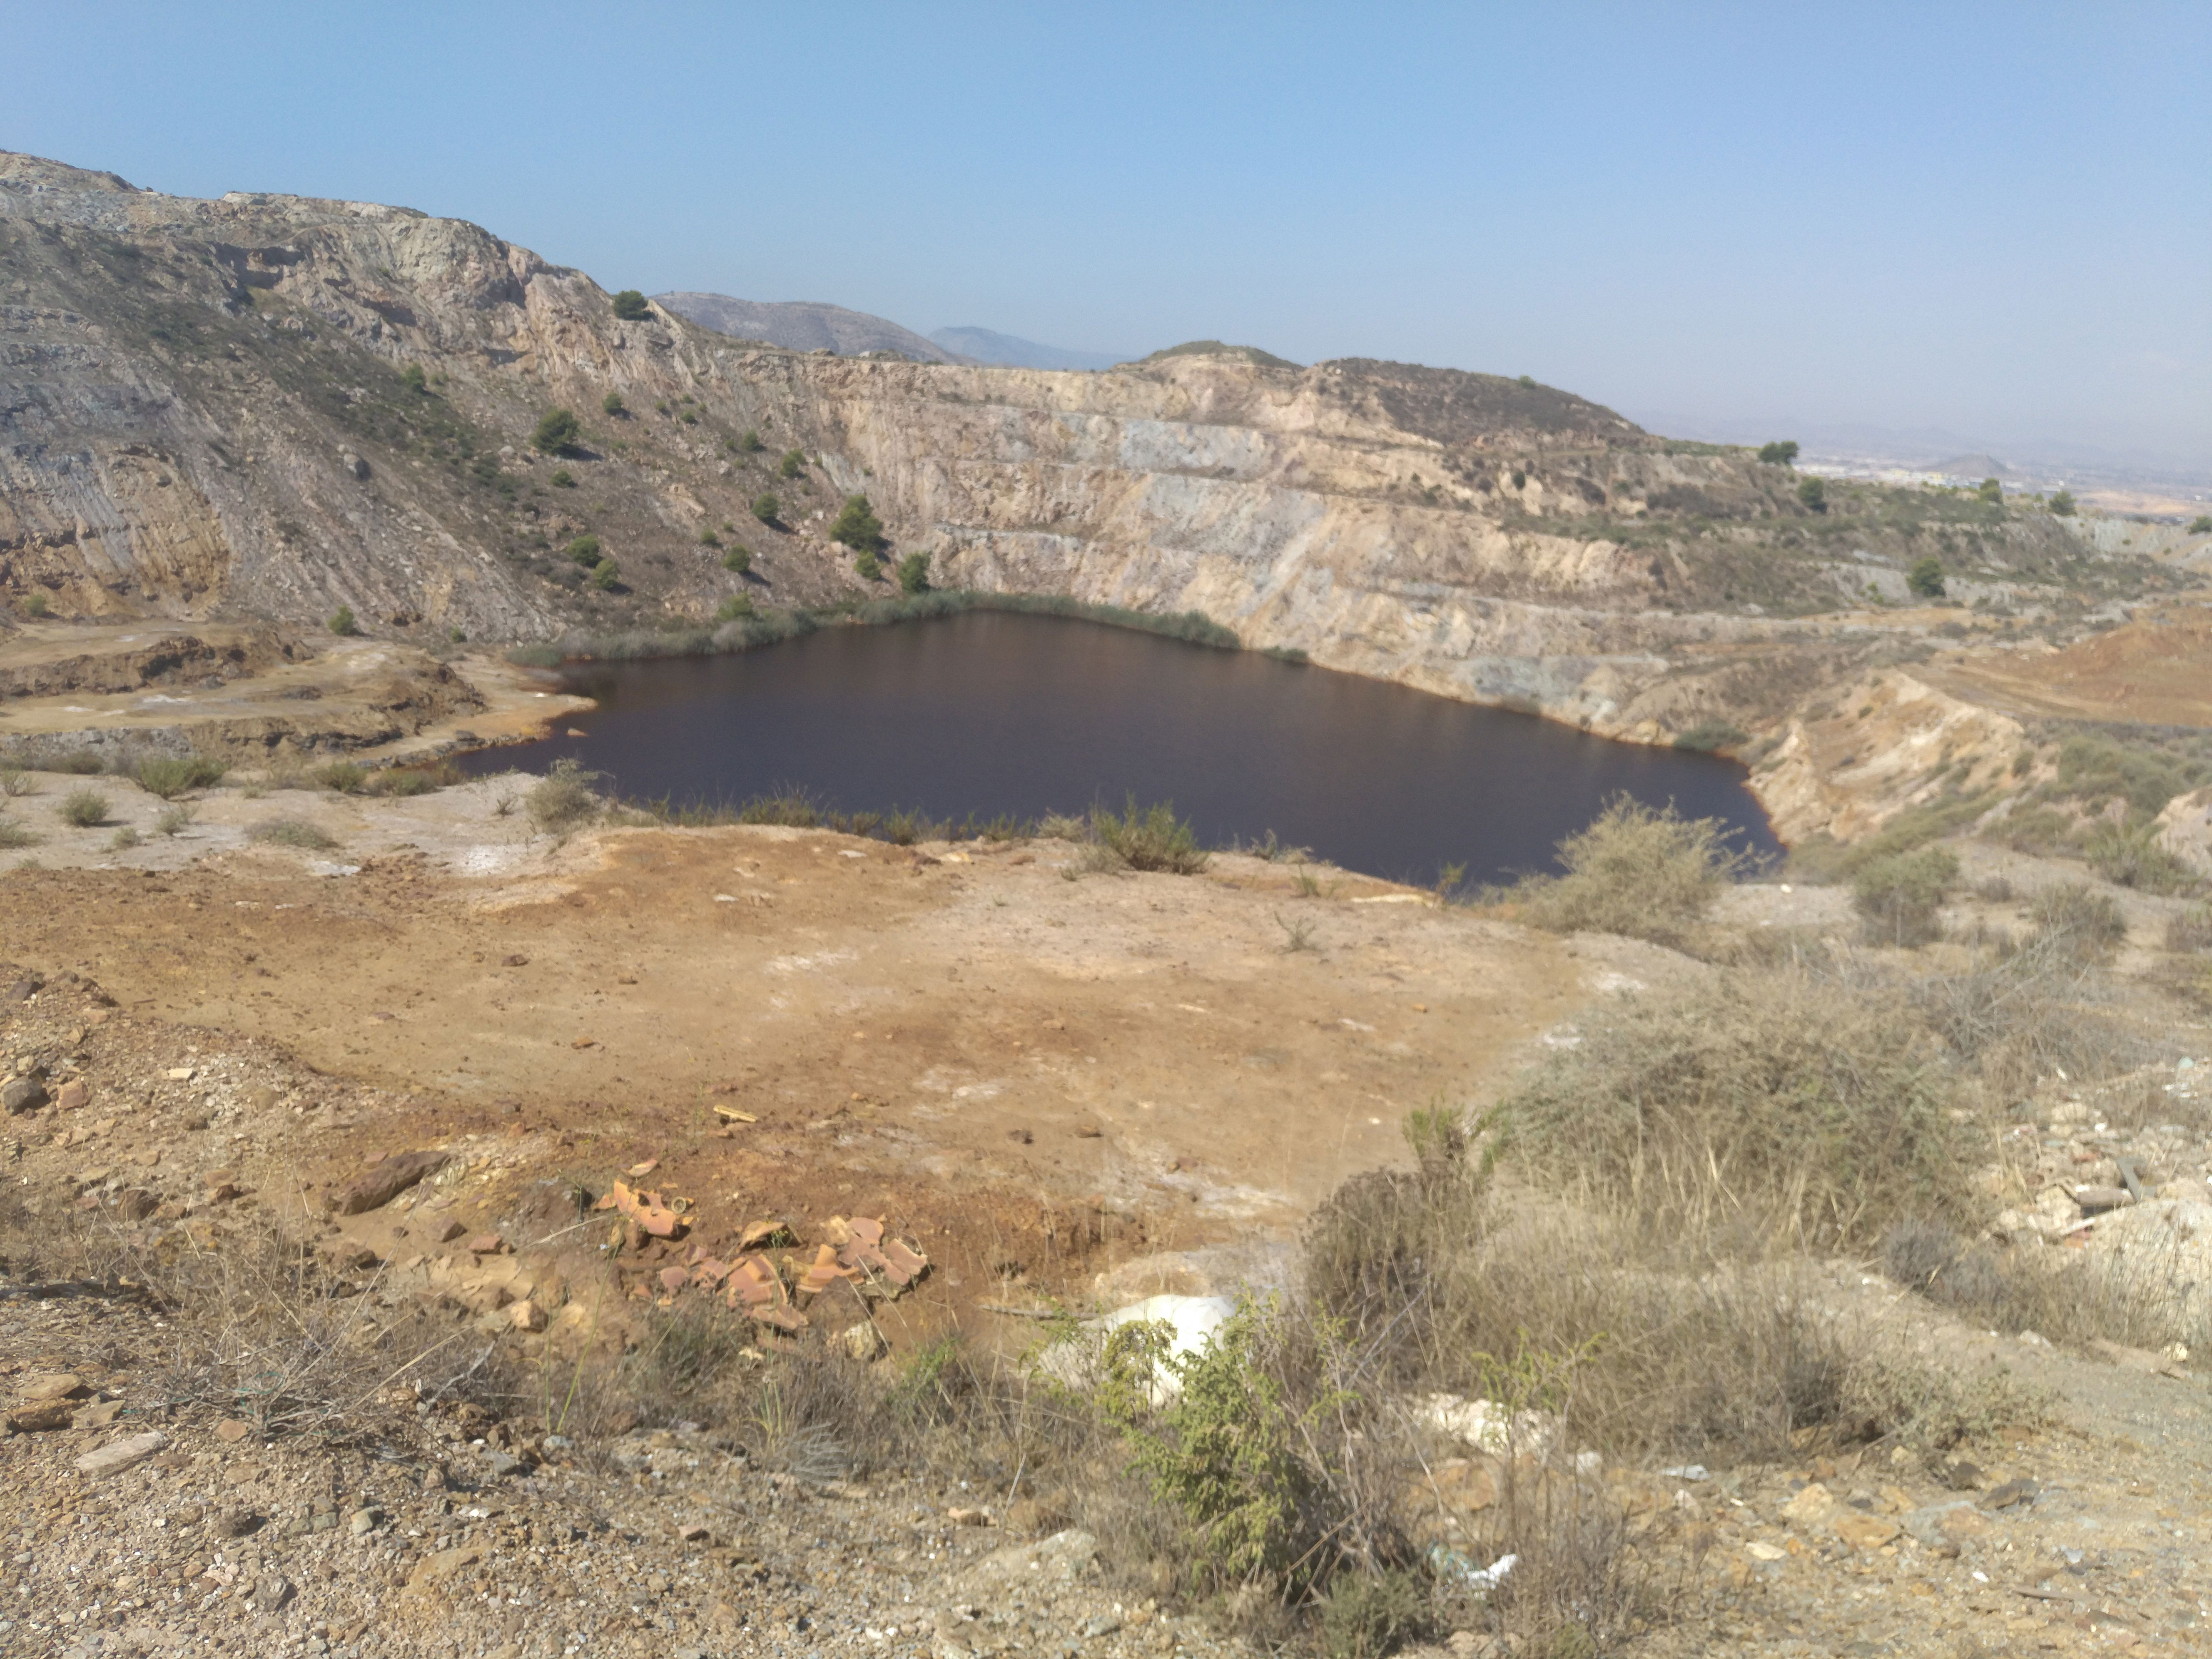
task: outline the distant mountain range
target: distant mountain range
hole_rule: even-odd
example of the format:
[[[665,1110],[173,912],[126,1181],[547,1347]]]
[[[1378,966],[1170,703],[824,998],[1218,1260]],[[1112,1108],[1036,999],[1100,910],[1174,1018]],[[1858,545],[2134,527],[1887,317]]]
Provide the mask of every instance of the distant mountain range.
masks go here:
[[[874,350],[890,350],[924,362],[973,361],[953,354],[919,334],[885,319],[823,302],[757,302],[712,293],[672,292],[653,296],[661,306],[691,321],[720,332],[800,351],[827,349],[841,356],[860,356]]]
[[[918,360],[1069,370],[1102,370],[1136,357],[1058,348],[974,325],[943,328],[926,337],[889,319],[823,302],[758,302],[713,293],[672,292],[653,296],[666,309],[716,331],[803,352],[823,349],[845,356],[889,349]]]
[[[1041,343],[975,325],[941,328],[928,337],[951,355],[987,364],[1066,370],[1103,370],[1133,359],[1139,354],[1111,354],[1076,350]]]

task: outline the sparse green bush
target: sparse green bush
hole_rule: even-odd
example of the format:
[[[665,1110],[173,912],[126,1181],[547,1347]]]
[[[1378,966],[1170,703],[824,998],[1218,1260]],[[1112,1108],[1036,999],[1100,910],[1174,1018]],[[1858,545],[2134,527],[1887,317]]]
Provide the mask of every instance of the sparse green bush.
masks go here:
[[[550,486],[559,489],[572,489],[576,487],[576,481],[568,470],[564,467],[555,469],[549,477]]]
[[[140,758],[131,774],[139,787],[167,801],[191,789],[207,787],[219,782],[228,769],[224,763],[198,756],[182,757],[150,756]]]
[[[603,397],[601,406],[604,413],[611,417],[620,418],[627,414],[626,405],[619,392],[611,391]]]
[[[750,510],[755,517],[764,524],[773,526],[777,523],[781,508],[779,498],[773,492],[764,492],[753,500]]]
[[[714,614],[714,620],[719,624],[742,618],[750,617],[756,614],[754,606],[749,597],[740,594],[728,597],[722,601]]]
[[[342,605],[329,617],[327,625],[330,632],[339,636],[357,636],[361,632],[354,613],[349,606]]]
[[[620,586],[620,573],[618,566],[611,559],[603,558],[593,567],[591,576],[592,586],[599,592],[612,592]]]
[[[563,556],[580,566],[589,568],[596,565],[602,556],[602,544],[598,536],[587,532],[575,537],[562,550]]]
[[[328,851],[336,848],[338,842],[319,828],[301,820],[281,818],[263,821],[249,827],[246,832],[248,840],[256,843],[286,847],[306,851]]]
[[[2035,895],[2030,904],[2031,917],[2043,937],[2071,954],[2091,961],[2107,957],[2128,936],[2125,918],[2114,897],[2081,883],[2065,883],[2045,888]]]
[[[2003,498],[2002,487],[2001,479],[1992,477],[1983,479],[1977,488],[1977,495],[1984,502],[1993,505],[2002,505]]]
[[[547,454],[562,454],[580,440],[580,426],[573,412],[566,408],[554,408],[543,416],[533,430],[530,441],[533,447]]]
[[[416,797],[435,792],[440,786],[436,779],[426,771],[410,768],[394,768],[377,773],[368,781],[368,793],[392,797]]]
[[[760,453],[765,447],[756,428],[747,428],[736,441],[737,447],[742,452],[749,454]]]
[[[696,538],[697,544],[703,547],[718,549],[720,545],[720,538],[712,527],[703,527],[697,532]]]
[[[1684,820],[1672,805],[1656,811],[1624,794],[1614,798],[1588,828],[1559,842],[1556,859],[1565,875],[1526,877],[1508,893],[1525,903],[1531,921],[1551,932],[1608,932],[1674,946],[1685,943],[1724,888],[1748,861],[1727,848],[1719,819]]]
[[[612,297],[613,315],[620,320],[634,322],[649,320],[653,314],[649,303],[641,291],[633,289],[618,291]]]
[[[801,451],[794,448],[787,451],[781,459],[777,470],[780,476],[787,479],[797,479],[805,470],[805,459]]]
[[[39,844],[43,838],[28,828],[11,818],[0,815],[0,847],[11,849],[25,848]]]
[[[2192,953],[2212,950],[2212,906],[2200,903],[2167,917],[2164,940],[2169,951]]]
[[[12,762],[0,763],[0,798],[15,799],[34,792],[34,781],[22,766]]]
[[[1869,942],[1903,947],[1929,943],[1940,933],[1940,911],[1960,873],[1958,858],[1947,848],[1933,845],[1913,852],[1875,859],[1859,867],[1853,878],[1853,901]]]
[[[106,821],[111,804],[108,797],[100,791],[81,787],[68,793],[57,807],[58,815],[66,823],[74,827],[87,829],[99,826]]]
[[[2132,816],[2123,823],[2100,823],[2090,834],[2083,844],[2083,855],[2098,875],[2118,885],[2160,895],[2193,890],[2199,884],[2193,872],[2160,843],[2156,821]]]
[[[2051,496],[2049,502],[2050,511],[2056,515],[2070,517],[2075,515],[2076,503],[2069,490],[2061,489]]]
[[[1800,453],[1800,445],[1795,441],[1778,441],[1766,443],[1758,451],[1758,459],[1764,464],[1788,466],[1793,465]]]
[[[872,511],[865,494],[847,496],[840,514],[830,527],[830,538],[858,553],[872,555],[881,550],[884,542],[880,521]]]
[[[157,814],[154,821],[155,832],[167,837],[173,837],[180,834],[195,822],[197,813],[191,806],[178,803],[173,803],[163,807]]]
[[[1931,555],[1914,562],[1907,574],[1907,586],[1913,594],[1923,599],[1939,599],[1946,597],[1945,573],[1940,560]]]
[[[108,842],[109,850],[115,851],[129,850],[142,844],[142,837],[135,827],[125,825],[117,829]]]
[[[547,774],[525,795],[524,805],[540,832],[563,836],[600,814],[604,805],[592,788],[601,775],[586,770],[573,757],[556,760]]]
[[[1170,802],[1140,809],[1132,795],[1121,816],[1102,808],[1093,809],[1091,823],[1094,838],[1130,869],[1188,875],[1205,870],[1210,856],[1200,848],[1193,825],[1176,818]]]
[[[1673,746],[1677,750],[1707,753],[1739,747],[1750,740],[1750,734],[1725,719],[1709,717],[1699,720],[1674,738]]]
[[[2100,735],[2081,734],[2068,738],[2059,747],[2054,793],[2094,805],[2118,796],[2126,799],[2132,814],[2152,819],[2176,796],[2207,781],[2203,765],[2147,747],[2131,746]]]
[[[740,576],[747,575],[751,569],[752,556],[750,549],[741,544],[732,543],[722,559],[723,567],[727,570]]]
[[[50,605],[46,594],[42,592],[33,591],[26,598],[22,607],[26,615],[35,619],[43,619],[50,614]]]
[[[2203,534],[2212,533],[2212,515],[2199,515],[2189,525],[2189,534]]]
[[[411,392],[417,394],[425,394],[428,389],[425,373],[419,364],[410,363],[401,373],[400,378],[404,386]]]
[[[1372,1574],[1348,1569],[1335,1576],[1321,1603],[1320,1624],[1322,1649],[1330,1659],[1377,1659],[1394,1651],[1404,1642],[1428,1633],[1431,1622],[1427,1584],[1414,1573],[1386,1567]]]
[[[88,749],[74,750],[50,759],[44,763],[44,769],[69,775],[99,775],[108,769],[98,754]]]
[[[313,769],[309,775],[313,783],[337,793],[352,794],[366,793],[370,775],[368,769],[353,761],[336,761]]]
[[[879,580],[881,575],[881,564],[876,554],[871,551],[861,551],[854,561],[855,573],[865,581],[873,582]]]
[[[1824,481],[1818,477],[1807,477],[1801,482],[1796,491],[1797,497],[1802,505],[1814,514],[1824,514],[1827,508],[1826,493]]]
[[[915,595],[929,591],[928,571],[930,556],[927,552],[916,551],[908,555],[900,561],[896,568],[896,574],[902,592],[908,595]]]

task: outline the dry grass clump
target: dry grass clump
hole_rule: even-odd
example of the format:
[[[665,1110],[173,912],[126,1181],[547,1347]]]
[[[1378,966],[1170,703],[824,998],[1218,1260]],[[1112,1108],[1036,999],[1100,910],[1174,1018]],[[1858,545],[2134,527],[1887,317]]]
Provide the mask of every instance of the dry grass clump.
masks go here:
[[[280,846],[308,851],[327,851],[334,849],[338,844],[337,841],[317,826],[301,820],[285,818],[263,820],[249,827],[246,833],[247,840],[258,844]]]
[[[137,761],[131,775],[141,788],[167,801],[194,788],[208,787],[220,781],[228,769],[222,762],[199,756],[183,757],[147,756]]]
[[[1933,846],[1870,861],[1858,868],[1852,879],[1854,905],[1862,919],[1863,936],[1869,943],[1903,947],[1929,943],[1940,935],[1940,912],[1960,874],[1958,858],[1947,847]]]
[[[1579,1043],[1530,1076],[1502,1103],[1501,1114],[1515,1147],[1547,1187],[1657,1226],[1741,1231],[1751,1237],[1832,1245],[1874,1237],[1901,1213],[1952,1213],[1978,1138],[1952,1115],[1959,1102],[1940,1047],[1903,997],[1877,986],[1856,989],[1805,968],[1723,971],[1704,988],[1668,997],[1626,999],[1593,1011],[1582,1024]]]
[[[1635,937],[1679,948],[1688,941],[1726,885],[1749,866],[1748,856],[1729,849],[1720,819],[1683,819],[1672,805],[1656,811],[1623,795],[1615,797],[1588,828],[1559,842],[1556,859],[1565,874],[1528,877],[1504,893],[1486,896],[1519,901],[1534,924],[1555,932],[1595,931]]]
[[[74,827],[86,829],[98,827],[106,822],[111,806],[109,797],[97,789],[82,788],[70,792],[56,809],[58,816],[67,823]]]

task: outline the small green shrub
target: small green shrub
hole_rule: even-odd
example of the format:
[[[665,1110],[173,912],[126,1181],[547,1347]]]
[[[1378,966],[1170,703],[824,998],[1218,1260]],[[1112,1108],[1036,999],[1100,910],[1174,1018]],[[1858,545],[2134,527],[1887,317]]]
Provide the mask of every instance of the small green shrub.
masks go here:
[[[857,574],[864,580],[872,582],[879,580],[881,575],[881,565],[877,555],[872,551],[862,551],[857,556],[854,568]]]
[[[2003,499],[2002,486],[2000,479],[1993,477],[1983,479],[1977,488],[1977,497],[1984,503],[2001,506]]]
[[[26,598],[22,607],[26,615],[34,619],[46,618],[50,613],[50,605],[47,595],[41,592],[33,591]]]
[[[752,562],[752,556],[750,549],[741,544],[732,543],[722,559],[723,567],[730,572],[743,576],[750,573]]]
[[[1853,878],[1853,899],[1869,942],[1902,947],[1928,943],[1939,935],[1940,910],[1959,876],[1959,860],[1948,848],[1936,846],[1872,860],[1859,868]]]
[[[2096,805],[2116,796],[2126,799],[2132,814],[2153,818],[2176,796],[2207,781],[2202,765],[2146,747],[2134,747],[2101,736],[2085,734],[2068,738],[2059,747],[2054,794]]]
[[[573,412],[565,408],[554,408],[543,416],[533,430],[530,441],[533,447],[546,454],[561,454],[577,443],[581,436],[580,426]]]
[[[829,529],[830,538],[858,553],[873,555],[882,549],[884,540],[881,522],[873,513],[865,495],[854,495],[846,497],[842,510]]]
[[[141,788],[167,801],[191,789],[210,787],[221,781],[228,769],[223,763],[203,757],[174,757],[156,756],[140,759],[131,775]]]
[[[737,448],[746,453],[759,453],[765,447],[756,428],[748,428],[739,435],[736,441]]]
[[[787,451],[781,459],[777,470],[780,476],[787,479],[797,479],[805,470],[805,459],[801,451],[794,448]]]
[[[70,826],[85,829],[96,827],[106,822],[111,805],[108,796],[98,790],[81,788],[67,793],[57,808],[58,815]]]
[[[1426,1583],[1413,1573],[1386,1568],[1373,1575],[1347,1569],[1336,1575],[1321,1604],[1320,1626],[1322,1648],[1330,1659],[1377,1659],[1395,1650],[1403,1642],[1427,1634],[1431,1621]]]
[[[428,390],[426,375],[420,365],[410,363],[402,372],[400,377],[403,386],[409,391],[416,394],[426,394]]]
[[[375,774],[368,781],[368,793],[393,797],[416,797],[435,792],[440,787],[436,779],[428,772],[415,769],[391,769]]]
[[[718,548],[721,545],[720,538],[714,530],[710,527],[705,527],[697,532],[696,541],[699,545],[708,548]]]
[[[2189,525],[2189,534],[2204,534],[2212,533],[2212,516],[2199,515]]]
[[[1091,823],[1094,839],[1131,869],[1187,875],[1204,871],[1210,856],[1200,847],[1192,824],[1176,818],[1170,802],[1140,809],[1132,795],[1121,816],[1103,809],[1094,809]]]
[[[577,482],[568,470],[564,467],[556,469],[550,475],[549,483],[552,487],[559,489],[574,489]]]
[[[338,842],[319,828],[301,820],[282,818],[262,821],[248,828],[247,840],[258,844],[275,845],[310,851],[328,851],[336,848]]]
[[[98,775],[106,771],[107,768],[99,755],[89,750],[78,750],[58,757],[46,763],[43,769],[70,775]]]
[[[602,556],[602,544],[598,536],[587,532],[575,537],[562,550],[563,556],[580,566],[589,568],[596,565]]]
[[[326,763],[312,770],[309,775],[312,781],[321,787],[339,793],[356,794],[367,792],[370,775],[368,769],[356,762],[338,761]]]
[[[1945,573],[1940,560],[1931,555],[1916,561],[1907,574],[1907,586],[1913,594],[1923,599],[1939,599],[1946,597]]]
[[[2063,489],[2054,494],[2050,499],[2049,507],[2051,513],[2059,516],[2075,516],[2076,510],[2075,500],[2069,490]]]
[[[342,605],[329,617],[327,625],[330,632],[337,635],[350,637],[358,635],[361,632],[354,613],[349,606]]]
[[[926,552],[915,551],[902,559],[896,568],[901,591],[909,596],[929,591],[928,571],[930,556]]]
[[[653,314],[649,303],[641,291],[633,289],[618,291],[612,297],[612,308],[614,316],[620,320],[634,322],[649,320]]]
[[[43,838],[28,828],[11,818],[0,816],[0,848],[20,848],[39,844]]]
[[[611,391],[605,394],[602,400],[601,406],[604,413],[611,417],[620,418],[627,414],[626,405],[619,392]]]
[[[115,851],[128,850],[142,844],[142,837],[138,830],[132,826],[125,825],[117,829],[108,842],[109,850]]]
[[[599,815],[604,805],[592,787],[601,775],[586,770],[573,757],[556,760],[547,775],[526,793],[523,805],[541,833],[564,835]]]
[[[593,568],[591,576],[591,585],[599,592],[612,592],[620,586],[620,573],[618,566],[611,559],[601,559]]]
[[[1801,481],[1796,492],[1797,497],[1802,505],[1814,514],[1824,514],[1827,507],[1826,492],[1824,481],[1818,477],[1809,477]]]
[[[764,492],[753,500],[750,510],[755,517],[764,524],[772,526],[777,523],[781,508],[779,498],[773,492]]]
[[[1758,451],[1758,459],[1764,464],[1788,466],[1794,465],[1800,453],[1800,445],[1795,441],[1778,441],[1766,443]]]
[[[714,614],[714,620],[718,624],[755,616],[755,608],[749,597],[740,594],[726,598],[718,607]]]
[[[2161,896],[2192,890],[2199,884],[2194,872],[2160,843],[2156,821],[2132,817],[2123,823],[2101,823],[2092,831],[2083,844],[2083,855],[2097,874],[2115,884]]]
[[[154,830],[166,837],[173,837],[180,834],[195,822],[197,813],[191,806],[173,803],[163,807],[157,814],[154,821]]]

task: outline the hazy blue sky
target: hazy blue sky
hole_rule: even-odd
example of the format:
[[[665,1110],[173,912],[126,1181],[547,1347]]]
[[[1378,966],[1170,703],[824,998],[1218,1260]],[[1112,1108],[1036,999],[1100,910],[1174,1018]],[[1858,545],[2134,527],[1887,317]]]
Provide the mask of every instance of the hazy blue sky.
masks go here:
[[[1356,354],[1533,375],[1638,413],[1948,427],[2002,443],[2091,442],[2181,459],[2212,458],[2212,4],[1366,6],[540,3],[135,5],[0,0],[0,143],[181,193],[252,188],[388,201],[474,220],[616,287],[832,301],[927,329],[970,322],[1070,347],[1139,351],[1204,335],[1254,343],[1302,361]]]

